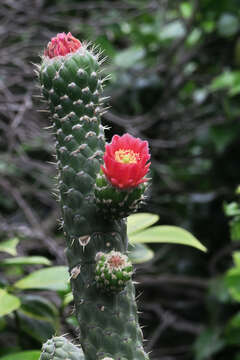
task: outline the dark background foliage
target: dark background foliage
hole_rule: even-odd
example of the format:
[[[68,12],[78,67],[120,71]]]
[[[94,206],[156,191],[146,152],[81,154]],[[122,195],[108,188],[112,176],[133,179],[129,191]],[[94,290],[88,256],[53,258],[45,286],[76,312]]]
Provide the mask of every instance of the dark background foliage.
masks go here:
[[[65,264],[63,235],[58,229],[59,207],[52,194],[55,190],[55,169],[53,165],[54,137],[44,127],[49,126],[48,114],[44,112],[45,106],[34,96],[39,94],[33,63],[39,63],[43,47],[58,32],[72,32],[74,36],[98,44],[107,57],[103,72],[113,74],[105,89],[105,95],[110,97],[108,103],[110,107],[103,117],[104,124],[111,127],[106,136],[109,141],[113,134],[128,132],[149,141],[152,155],[152,188],[143,210],[161,215],[159,224],[172,224],[184,227],[193,233],[209,250],[206,255],[191,248],[174,245],[153,245],[154,259],[137,267],[136,280],[141,282],[136,289],[139,296],[140,322],[145,326],[146,349],[152,352],[151,359],[172,360],[189,359],[240,360],[239,344],[233,336],[240,339],[239,320],[233,332],[225,327],[237,310],[237,303],[229,299],[224,287],[223,275],[232,265],[232,252],[239,244],[230,240],[228,220],[224,214],[223,203],[233,200],[240,177],[239,157],[240,115],[239,97],[240,89],[240,0],[154,0],[88,1],[66,0],[2,0],[0,10],[0,175],[0,241],[15,237],[19,237],[18,256],[42,255],[51,260],[53,265]],[[16,314],[0,321],[0,356],[10,351],[8,344],[12,343],[12,351],[39,349],[49,330],[43,331],[42,337],[32,336],[31,327],[22,326],[21,316]],[[77,335],[69,307],[61,307],[57,296],[47,291],[46,296],[58,311],[58,326],[54,322],[53,330]],[[0,281],[2,288],[39,267],[1,268]]]

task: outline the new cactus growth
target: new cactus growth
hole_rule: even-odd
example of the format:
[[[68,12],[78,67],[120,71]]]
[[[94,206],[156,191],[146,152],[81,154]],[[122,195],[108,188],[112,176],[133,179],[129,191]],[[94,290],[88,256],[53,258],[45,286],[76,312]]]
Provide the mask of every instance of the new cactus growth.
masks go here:
[[[96,265],[95,278],[98,286],[104,290],[110,292],[110,293],[114,292],[118,292],[124,289],[127,283],[131,278],[133,272],[133,268],[131,263],[127,256],[119,252],[113,250],[109,253],[104,253],[100,252],[96,254]]]
[[[101,77],[100,67],[101,63],[100,56],[76,39],[69,32],[67,35],[63,33],[52,39],[44,53],[39,70],[39,77],[43,95],[48,102],[52,120],[52,124],[56,138],[56,151],[58,171],[58,182],[59,196],[62,213],[62,224],[67,246],[67,256],[77,318],[80,326],[80,341],[86,360],[145,360],[149,357],[144,351],[142,343],[142,332],[138,323],[137,308],[135,300],[135,291],[131,279],[132,267],[127,258],[128,242],[126,232],[126,219],[122,219],[135,210],[136,206],[143,196],[148,168],[149,155],[147,142],[125,135],[121,138],[115,135],[111,144],[105,146],[104,129],[100,121],[100,116],[104,110],[102,94],[104,81]],[[109,287],[97,277],[103,268],[106,277],[113,292],[109,297]],[[52,355],[45,360],[61,360],[61,356]],[[113,213],[105,200],[111,201]],[[102,215],[110,212],[112,216]],[[72,360],[69,354],[66,358]],[[99,285],[103,285],[99,292]],[[118,273],[113,272],[118,268]],[[107,211],[103,210],[106,205]]]
[[[54,338],[48,340],[42,347],[42,352],[40,358],[40,360],[67,360],[65,359],[72,360],[84,360],[85,358],[82,349],[74,345],[70,342],[64,337],[62,336],[58,336],[60,337],[52,337]]]

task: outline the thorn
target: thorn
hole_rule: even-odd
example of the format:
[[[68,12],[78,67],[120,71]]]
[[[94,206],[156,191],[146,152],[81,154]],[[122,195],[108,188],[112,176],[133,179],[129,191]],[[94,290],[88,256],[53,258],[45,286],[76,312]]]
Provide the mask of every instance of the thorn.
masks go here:
[[[55,162],[50,161],[46,161],[46,163],[53,165],[57,167],[57,163]]]
[[[83,253],[85,249],[85,247],[89,242],[91,238],[91,236],[89,235],[86,235],[79,237],[79,243],[83,248]]]
[[[103,102],[111,98],[109,97],[111,96],[105,96],[107,97],[103,97],[99,98],[100,103],[102,100]]]
[[[50,111],[48,110],[41,109],[43,110],[37,110],[37,112],[50,113]]]
[[[103,83],[108,80],[111,80],[112,77],[109,73],[108,75],[104,77],[101,81],[101,83]]]
[[[142,296],[143,292],[144,291],[141,292],[137,295],[135,299],[136,301]]]
[[[39,71],[36,69],[33,70],[36,75],[39,76]]]
[[[103,58],[99,60],[99,64],[101,65],[109,58],[107,56],[103,57]],[[99,53],[99,55],[100,57],[102,53]]]
[[[54,128],[54,125],[51,125],[43,128],[44,130],[48,130]]]
[[[32,95],[32,97],[37,98],[41,98],[41,99],[45,98],[41,95]]]
[[[80,264],[78,265],[73,268],[72,268],[71,272],[71,276],[70,276],[69,280],[73,279],[71,278],[75,279],[77,278],[81,271],[81,266]]]

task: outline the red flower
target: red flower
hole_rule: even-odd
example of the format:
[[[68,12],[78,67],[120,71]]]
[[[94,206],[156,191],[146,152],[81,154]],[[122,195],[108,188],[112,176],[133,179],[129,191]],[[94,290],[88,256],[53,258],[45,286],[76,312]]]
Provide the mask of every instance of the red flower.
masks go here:
[[[145,176],[149,169],[150,163],[147,163],[150,157],[147,141],[143,141],[139,138],[135,138],[128,134],[122,136],[114,135],[111,143],[106,145],[105,153],[103,159],[105,164],[101,168],[107,178],[113,186],[122,189],[132,188],[137,186],[140,184],[149,180]]]
[[[48,43],[47,48],[44,53],[44,55],[50,57],[48,58],[53,58],[57,56],[64,56],[69,53],[72,53],[78,50],[82,45],[80,41],[74,37],[73,37],[71,33],[69,32],[68,34],[62,33],[57,34],[57,36],[52,38],[50,42]]]

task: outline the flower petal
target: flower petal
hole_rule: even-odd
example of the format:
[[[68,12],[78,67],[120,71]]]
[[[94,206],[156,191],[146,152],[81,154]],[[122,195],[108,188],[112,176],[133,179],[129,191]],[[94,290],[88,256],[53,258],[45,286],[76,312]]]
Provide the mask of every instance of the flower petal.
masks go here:
[[[100,166],[105,175],[112,185],[121,189],[133,188],[144,182],[149,181],[145,177],[149,169],[150,163],[146,163],[150,158],[148,142],[134,137],[127,133],[122,136],[114,135],[110,144],[106,144],[106,148],[105,153],[103,158],[104,162],[104,166]],[[119,155],[119,150],[123,150],[123,154]],[[118,155],[116,156],[115,154],[118,150]]]

